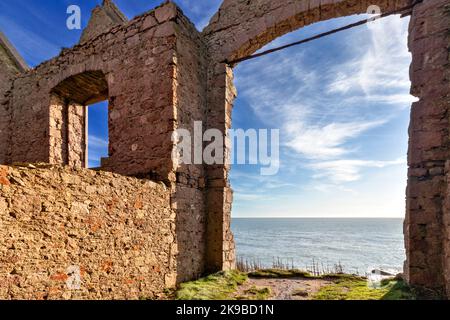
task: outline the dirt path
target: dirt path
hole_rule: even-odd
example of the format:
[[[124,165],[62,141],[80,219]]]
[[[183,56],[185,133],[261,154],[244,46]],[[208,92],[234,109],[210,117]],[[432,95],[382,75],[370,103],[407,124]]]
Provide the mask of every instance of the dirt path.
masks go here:
[[[238,289],[236,296],[246,296],[248,291],[255,287],[259,289],[264,288],[270,288],[270,296],[269,300],[308,300],[323,287],[333,283],[325,280],[317,279],[291,278],[287,279],[281,279],[277,278],[273,279],[259,279],[249,278],[247,282]]]

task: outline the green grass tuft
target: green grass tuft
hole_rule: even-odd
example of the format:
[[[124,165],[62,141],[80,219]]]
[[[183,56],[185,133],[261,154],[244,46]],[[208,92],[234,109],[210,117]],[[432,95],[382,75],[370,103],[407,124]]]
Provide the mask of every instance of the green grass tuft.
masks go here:
[[[410,300],[414,299],[414,295],[409,288],[403,281],[387,280],[382,281],[380,288],[373,288],[369,286],[366,279],[364,278],[353,276],[349,276],[343,277],[341,276],[332,280],[334,283],[320,289],[319,292],[314,295],[313,299],[318,300]]]
[[[242,284],[247,280],[247,275],[244,274],[237,271],[229,271],[225,272],[220,272],[192,282],[181,284],[179,289],[174,296],[178,300],[232,300],[237,287]]]
[[[308,278],[312,277],[309,273],[304,271],[295,269],[293,270],[270,269],[269,269],[265,269],[267,270],[262,270],[251,272],[248,275],[249,277],[254,278],[272,278],[270,279],[278,278],[282,279],[295,278]]]
[[[271,292],[270,288],[266,287],[258,287],[254,286],[244,291],[244,295],[242,296],[237,297],[238,300],[266,300],[270,298],[271,294]]]
[[[315,277],[306,272],[298,270],[286,270],[270,269],[250,273],[248,276],[258,278],[278,279],[299,278],[320,279],[328,281],[333,283],[322,287],[316,294],[307,297],[316,300],[411,300],[415,299],[414,293],[403,280],[391,279],[383,280],[378,288],[369,287],[367,279],[359,276],[343,274],[325,275]],[[271,288],[254,286],[247,290],[245,290],[241,296],[235,297],[238,287],[246,282],[248,278],[247,274],[236,271],[228,271],[214,274],[196,281],[181,284],[178,290],[171,296],[178,300],[265,300],[271,297]],[[306,296],[305,292],[299,290],[293,292],[293,295]]]
[[[414,293],[410,287],[402,280],[394,281],[396,280],[391,280],[388,285],[390,285],[391,289],[383,296],[382,300],[414,300],[417,298],[416,297]]]
[[[292,292],[292,296],[302,297],[304,298],[309,296],[309,293],[306,291],[302,289],[297,289]]]

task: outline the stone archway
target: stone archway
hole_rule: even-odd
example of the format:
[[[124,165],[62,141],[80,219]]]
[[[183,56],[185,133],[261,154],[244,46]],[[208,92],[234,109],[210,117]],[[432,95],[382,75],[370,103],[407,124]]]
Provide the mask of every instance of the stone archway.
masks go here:
[[[405,274],[410,284],[435,291],[450,296],[450,228],[450,203],[447,199],[450,192],[447,181],[450,168],[448,107],[450,107],[449,84],[450,71],[448,49],[450,45],[450,6],[447,0],[426,0],[415,5],[411,13],[409,46],[413,59],[411,67],[412,94],[420,100],[412,105],[408,159],[409,170],[406,207],[405,238],[407,257],[405,264]],[[278,37],[309,24],[337,17],[365,13],[370,5],[378,5],[383,12],[399,9],[412,4],[414,0],[307,0],[303,1],[287,0],[279,1],[263,0],[257,1],[225,0],[207,28],[203,32],[209,54],[207,122],[208,127],[218,129],[225,133],[231,126],[231,114],[236,91],[233,85],[233,68],[225,63],[251,54]],[[228,176],[230,167],[226,164],[207,167],[208,184],[207,195],[208,226],[207,235],[207,264],[211,271],[233,268],[235,259],[233,236],[230,229],[232,194]],[[227,147],[223,157],[228,157],[230,151]]]

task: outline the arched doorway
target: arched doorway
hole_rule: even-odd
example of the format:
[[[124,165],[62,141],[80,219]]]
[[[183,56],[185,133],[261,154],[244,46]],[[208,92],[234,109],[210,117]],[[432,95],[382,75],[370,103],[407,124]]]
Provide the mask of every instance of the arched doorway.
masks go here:
[[[409,67],[412,58],[407,49],[408,17],[394,16],[312,42],[240,63],[234,68],[235,84],[238,93],[233,110],[233,129],[275,128],[280,131],[279,170],[275,175],[265,176],[261,170],[265,165],[238,164],[233,158],[230,180],[234,193],[232,213],[232,227],[235,237],[238,266],[261,265],[264,269],[279,265],[325,272],[339,265],[345,272],[363,274],[374,269],[381,269],[396,274],[402,272],[405,259],[402,224],[405,217],[405,195],[407,171],[406,158],[408,143],[408,129],[411,103],[415,100],[410,94]],[[260,51],[294,41],[361,20],[362,16],[350,16],[313,24],[279,38]],[[392,35],[388,39],[383,36],[388,32]]]
[[[412,94],[420,100],[412,105],[408,161],[409,169],[406,207],[405,238],[407,257],[405,273],[410,284],[443,292],[449,289],[448,260],[445,254],[449,249],[446,224],[448,220],[446,198],[446,163],[449,159],[448,138],[448,121],[445,115],[447,111],[448,82],[445,75],[448,63],[447,43],[448,17],[447,1],[441,0],[417,1],[405,0],[401,1],[373,1],[372,5],[378,5],[385,12],[414,5],[406,14],[411,14],[409,46],[413,59],[411,68]],[[211,59],[208,72],[208,127],[219,129],[225,134],[231,126],[231,113],[236,92],[233,83],[232,66],[226,61],[234,61],[253,53],[277,37],[312,23],[342,16],[365,13],[369,7],[366,1],[343,0],[339,1],[286,1],[275,2],[267,1],[250,2],[225,1],[218,13],[203,33],[206,38]],[[208,180],[216,182],[209,188],[207,196],[208,222],[208,236],[207,263],[211,270],[226,269],[233,267],[235,261],[233,236],[229,228],[232,199],[232,192],[229,181],[229,165],[208,167]],[[230,152],[227,148],[224,154],[225,159]]]

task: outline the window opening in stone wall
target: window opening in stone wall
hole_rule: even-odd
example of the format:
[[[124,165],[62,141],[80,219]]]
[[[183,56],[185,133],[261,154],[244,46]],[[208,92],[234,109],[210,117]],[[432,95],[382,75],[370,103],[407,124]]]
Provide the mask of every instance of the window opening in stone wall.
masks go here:
[[[97,168],[101,167],[102,158],[107,158],[108,156],[109,137],[108,128],[108,101],[104,101],[87,106],[88,122],[88,168]]]
[[[95,168],[101,166],[102,158],[108,156],[108,102],[109,96],[108,85],[105,75],[102,71],[88,71],[70,76],[61,82],[51,91],[50,108],[50,154],[51,162],[76,167],[86,167]]]

